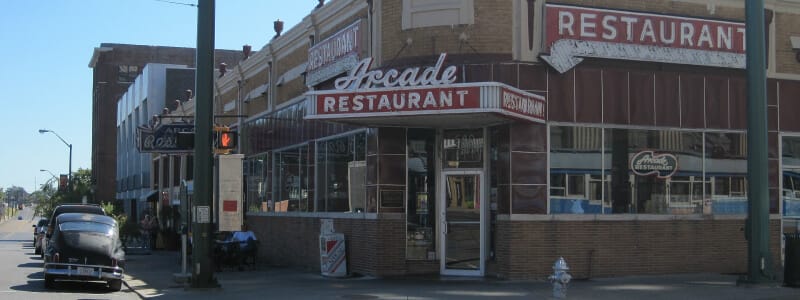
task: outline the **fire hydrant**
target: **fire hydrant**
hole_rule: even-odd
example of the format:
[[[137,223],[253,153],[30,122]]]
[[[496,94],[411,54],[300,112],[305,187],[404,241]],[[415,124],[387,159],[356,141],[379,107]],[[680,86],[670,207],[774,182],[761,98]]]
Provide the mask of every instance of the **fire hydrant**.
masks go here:
[[[553,275],[549,276],[548,279],[552,282],[553,286],[553,298],[566,298],[567,286],[572,277],[572,276],[567,273],[568,267],[563,257],[560,257],[555,263],[552,267],[554,271]]]

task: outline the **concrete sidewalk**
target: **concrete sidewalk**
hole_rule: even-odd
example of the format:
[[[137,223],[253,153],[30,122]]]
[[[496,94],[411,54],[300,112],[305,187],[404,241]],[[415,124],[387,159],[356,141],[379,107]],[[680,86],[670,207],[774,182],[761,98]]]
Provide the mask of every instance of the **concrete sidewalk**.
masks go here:
[[[288,268],[275,268],[261,266],[254,270],[237,271],[228,269],[214,274],[221,287],[213,289],[189,289],[174,281],[173,274],[180,271],[179,256],[177,252],[154,251],[149,255],[128,255],[126,284],[143,299],[218,299],[222,297],[236,297],[231,299],[460,299],[552,299],[551,284],[543,281],[516,281],[479,278],[443,277],[438,276],[391,278],[357,277],[340,279],[323,277],[316,273],[310,273]],[[570,285],[567,299],[725,299],[800,299],[800,288],[774,287],[740,287],[735,284],[737,276],[712,274],[676,275],[623,277],[573,281]]]

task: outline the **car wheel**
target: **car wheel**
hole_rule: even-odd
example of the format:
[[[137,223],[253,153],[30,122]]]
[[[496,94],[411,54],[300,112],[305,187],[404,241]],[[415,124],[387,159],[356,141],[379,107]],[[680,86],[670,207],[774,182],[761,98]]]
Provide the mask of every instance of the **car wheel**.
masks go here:
[[[112,291],[120,291],[122,286],[122,280],[116,279],[112,280],[109,280],[108,283],[109,289]]]
[[[54,286],[54,281],[55,281],[52,275],[49,275],[45,274],[44,277],[44,285],[46,289],[52,289]]]

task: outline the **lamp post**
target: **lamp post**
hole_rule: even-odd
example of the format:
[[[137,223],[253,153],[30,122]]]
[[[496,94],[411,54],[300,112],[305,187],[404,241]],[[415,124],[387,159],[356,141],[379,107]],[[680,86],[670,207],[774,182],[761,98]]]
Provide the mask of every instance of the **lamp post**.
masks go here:
[[[58,182],[58,177],[50,171],[46,169],[40,169],[40,172],[46,172],[50,174],[55,181],[56,182]],[[49,182],[48,180],[48,184],[49,186]]]
[[[68,177],[67,191],[72,191],[71,187],[72,187],[71,173],[72,159],[72,144],[68,143],[55,132],[51,130],[45,129],[38,129],[39,133],[42,134],[49,132],[53,134],[61,140],[69,149],[69,158]]]

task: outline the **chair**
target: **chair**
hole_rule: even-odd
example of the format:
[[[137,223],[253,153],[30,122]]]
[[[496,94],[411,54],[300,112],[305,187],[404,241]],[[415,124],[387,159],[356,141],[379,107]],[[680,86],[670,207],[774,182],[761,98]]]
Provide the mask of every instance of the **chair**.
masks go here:
[[[250,265],[251,269],[255,269],[256,265],[256,261],[258,249],[258,241],[251,237],[246,241],[246,245],[240,249],[241,261],[241,265],[247,266]]]

